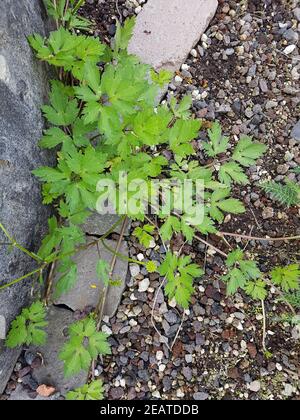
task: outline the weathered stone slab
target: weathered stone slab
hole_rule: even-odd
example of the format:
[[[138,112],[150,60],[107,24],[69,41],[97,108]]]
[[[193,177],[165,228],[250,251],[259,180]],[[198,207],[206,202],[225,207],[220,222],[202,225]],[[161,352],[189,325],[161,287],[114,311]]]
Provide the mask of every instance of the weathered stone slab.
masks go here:
[[[78,267],[78,279],[75,286],[67,293],[55,300],[54,304],[63,304],[74,310],[82,310],[87,306],[96,307],[101,293],[103,293],[104,283],[97,279],[96,272],[96,267],[99,257],[97,247],[93,246],[85,250],[81,251],[73,258]],[[128,262],[117,258],[113,278],[120,283],[114,286],[110,285],[108,290],[106,302],[104,309],[104,315],[111,317],[115,314],[120,303],[122,295],[124,291],[126,283],[126,277],[128,269]],[[113,255],[99,243],[100,257],[110,264]],[[128,256],[128,250],[127,243],[123,241],[120,248],[119,253]],[[106,243],[110,248],[115,249],[117,244],[115,241],[108,240]]]
[[[37,0],[26,0],[20,1],[0,0],[0,7],[0,221],[15,238],[27,248],[36,251],[39,246],[40,239],[47,228],[47,219],[49,210],[42,204],[39,181],[30,173],[35,167],[50,164],[49,153],[39,151],[38,142],[42,134],[43,120],[40,107],[46,101],[48,84],[45,65],[37,62],[28,44],[26,37],[34,32],[45,34],[44,22],[42,18],[46,14],[41,1]],[[30,302],[32,282],[28,280],[18,284],[11,288],[0,291],[0,315],[4,317],[8,329],[14,317],[20,312],[21,308]],[[0,282],[8,282],[31,271],[36,267],[35,262],[15,249],[11,252],[7,253],[7,247],[0,246]],[[1,340],[0,345],[0,392],[1,394],[10,375],[21,349],[7,350]],[[0,242],[5,241],[4,235],[0,232]]]
[[[0,340],[5,340],[6,338],[6,321],[4,317],[5,316],[0,315]]]
[[[129,46],[129,52],[140,57],[143,62],[152,66],[157,70],[164,69],[175,71],[179,69],[193,47],[198,41],[216,12],[218,4],[217,0],[149,0],[137,18],[133,36]]]
[[[103,235],[112,228],[112,226],[118,222],[120,216],[114,214],[110,214],[102,215],[94,211],[87,219],[81,227],[86,234],[95,235],[99,236]],[[120,233],[122,223],[120,223],[114,230],[115,233]],[[129,235],[130,231],[130,223],[128,223],[125,232],[125,236]]]
[[[11,393],[9,398],[7,399],[10,400],[34,400],[28,395],[28,391],[26,389],[25,390],[21,384],[18,384],[15,390]],[[43,397],[39,395],[38,395],[33,399],[38,401],[45,400],[56,400],[59,398],[59,394],[57,393],[55,394],[54,394],[49,397]]]
[[[73,312],[65,309],[52,306],[48,312],[47,319],[49,323],[47,327],[48,336],[46,345],[38,347],[34,346],[29,349],[33,352],[38,352],[42,354],[44,362],[42,366],[33,370],[33,377],[40,385],[42,384],[54,386],[63,396],[71,389],[82,386],[85,382],[87,378],[87,373],[83,371],[76,375],[65,379],[63,372],[63,362],[59,360],[58,355],[67,339],[67,334],[68,326],[75,321],[73,316]]]

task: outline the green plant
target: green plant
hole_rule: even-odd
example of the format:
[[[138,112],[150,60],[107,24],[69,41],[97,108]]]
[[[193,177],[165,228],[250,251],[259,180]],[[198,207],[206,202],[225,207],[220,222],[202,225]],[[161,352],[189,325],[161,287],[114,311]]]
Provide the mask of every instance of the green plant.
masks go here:
[[[154,225],[146,224],[142,227],[136,227],[133,232],[133,235],[137,237],[140,243],[147,248],[148,248],[153,238],[151,235],[151,233],[153,233],[155,229]]]
[[[102,380],[95,380],[91,382],[91,383],[83,385],[83,386],[72,391],[69,391],[66,395],[66,399],[69,400],[102,400],[104,397],[104,389]]]
[[[170,300],[171,299],[175,298],[176,302],[184,308],[188,308],[191,296],[194,290],[193,285],[193,279],[200,276],[205,272],[196,264],[191,264],[191,257],[187,256],[183,257],[178,257],[174,254],[167,252],[165,260],[160,266],[159,271],[161,275],[166,277],[167,281],[165,291]]]
[[[284,300],[289,301],[285,297],[287,293],[299,290],[300,288],[299,282],[300,274],[299,264],[292,264],[285,267],[277,267],[272,270],[267,275],[261,272],[258,267],[256,262],[245,258],[244,251],[237,249],[228,254],[226,264],[228,273],[222,277],[223,281],[227,284],[227,294],[231,295],[235,293],[240,289],[244,290],[245,292],[255,300],[265,300],[268,294],[267,286],[273,284],[278,287],[279,287],[283,294]],[[270,282],[265,280],[270,277]]]
[[[250,295],[255,299],[264,299],[267,295],[265,288],[266,287],[265,283],[260,280],[261,273],[257,266],[256,261],[246,260],[243,251],[237,249],[229,254],[226,261],[226,266],[228,267],[229,271],[227,275],[223,276],[223,280],[227,285],[227,291],[228,295],[236,293],[239,288],[243,289]]]
[[[69,338],[63,347],[59,355],[60,360],[64,361],[64,372],[66,377],[74,375],[83,370],[88,370],[93,359],[94,359],[99,355],[106,355],[111,353],[110,347],[107,341],[107,334],[97,331],[95,320],[91,317],[88,317],[71,325],[69,328]]]
[[[300,204],[300,187],[297,183],[286,178],[285,180],[285,184],[279,183],[272,181],[266,182],[260,185],[264,191],[270,195],[272,199],[278,201],[279,203],[288,207]]]
[[[45,307],[42,302],[36,301],[29,307],[23,309],[20,315],[19,315],[12,321],[10,330],[7,337],[6,342],[7,347],[12,348],[23,345],[23,344],[30,345],[30,344],[37,345],[41,345],[45,343],[46,339],[46,333],[44,329],[49,323],[45,321],[46,313]]]
[[[272,282],[276,285],[280,286],[283,291],[287,293],[294,290],[298,290],[299,288],[300,269],[298,264],[294,264],[284,267],[278,267],[272,270],[270,274]]]

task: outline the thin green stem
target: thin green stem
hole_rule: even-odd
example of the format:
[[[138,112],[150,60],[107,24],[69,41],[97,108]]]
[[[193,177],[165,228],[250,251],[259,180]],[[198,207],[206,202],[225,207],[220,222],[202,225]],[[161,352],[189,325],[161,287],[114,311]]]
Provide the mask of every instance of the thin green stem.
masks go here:
[[[13,281],[2,286],[0,286],[0,290],[6,289],[7,288],[13,285],[18,283],[23,280],[37,273],[42,273],[46,265],[45,264],[43,265],[37,269],[25,275],[14,280]]]
[[[0,228],[6,236],[11,242],[11,244],[12,246],[17,248],[29,256],[33,259],[39,262],[41,262],[43,261],[39,256],[34,253],[31,252],[18,243],[13,239],[8,232],[0,222]]]
[[[122,254],[117,252],[112,248],[108,245],[106,244],[104,240],[101,240],[102,243],[105,248],[111,253],[115,256],[118,257],[123,260],[126,261],[133,263],[134,263],[145,266],[145,263],[131,258],[129,258]]]

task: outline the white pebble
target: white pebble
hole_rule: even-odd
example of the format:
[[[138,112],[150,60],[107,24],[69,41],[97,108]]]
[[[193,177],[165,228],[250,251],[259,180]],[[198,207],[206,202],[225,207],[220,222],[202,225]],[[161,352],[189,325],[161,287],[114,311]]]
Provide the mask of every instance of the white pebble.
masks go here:
[[[144,255],[141,253],[140,252],[137,256],[138,261],[142,261],[144,259]]]
[[[166,365],[165,364],[161,364],[159,367],[159,372],[164,372],[165,368],[166,370]]]
[[[176,75],[174,79],[176,83],[182,83],[183,79],[178,75]]]
[[[192,56],[196,58],[198,55],[197,51],[194,49],[192,49],[190,53],[191,53]]]
[[[102,327],[102,332],[104,332],[110,335],[112,334],[112,331],[108,326],[104,325]]]
[[[288,55],[289,54],[290,54],[295,50],[296,46],[297,45],[292,44],[290,45],[288,45],[283,51],[283,53]]]
[[[249,385],[249,389],[253,392],[258,392],[260,390],[261,386],[260,382],[258,380],[251,382]]]
[[[163,351],[160,350],[156,352],[156,359],[159,361],[163,359],[164,355]]]
[[[183,398],[185,394],[184,393],[181,389],[178,389],[176,393],[176,396],[179,398]]]
[[[181,69],[184,70],[189,70],[190,67],[188,67],[190,66],[184,63],[183,65],[182,63]]]
[[[138,290],[139,292],[143,292],[147,291],[148,288],[150,284],[150,282],[149,278],[144,278],[143,280],[139,282],[139,286]]]

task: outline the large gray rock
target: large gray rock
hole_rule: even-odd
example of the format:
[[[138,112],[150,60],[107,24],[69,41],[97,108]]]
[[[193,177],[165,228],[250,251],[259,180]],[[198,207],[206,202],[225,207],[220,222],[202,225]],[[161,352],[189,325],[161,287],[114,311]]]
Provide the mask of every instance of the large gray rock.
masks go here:
[[[103,292],[104,286],[103,282],[97,279],[96,270],[96,266],[99,259],[98,249],[95,245],[79,252],[74,258],[78,268],[78,278],[74,287],[68,292],[62,295],[53,302],[56,304],[65,305],[73,310],[84,310],[86,306],[96,307],[100,296]],[[126,284],[126,277],[128,269],[128,262],[117,257],[113,275],[113,280],[119,283],[116,285],[110,285],[107,294],[104,310],[104,315],[111,317],[115,314],[120,303]],[[106,261],[110,265],[112,259],[112,255],[100,242],[99,247],[100,258]],[[127,243],[123,241],[118,252],[128,257],[128,250]],[[105,242],[111,249],[116,249],[117,242],[109,240]]]
[[[112,227],[112,226],[116,224],[120,218],[120,216],[113,214],[108,214],[102,215],[94,211],[87,219],[81,227],[86,234],[99,236],[103,235],[109,231]],[[124,235],[130,235],[130,223],[127,223]],[[122,223],[120,223],[114,230],[115,233],[120,233]]]
[[[41,354],[43,358],[43,365],[33,370],[33,377],[40,385],[44,384],[45,385],[54,386],[63,396],[70,390],[82,386],[86,381],[87,377],[87,373],[83,371],[76,375],[66,378],[64,377],[63,362],[59,360],[59,354],[63,346],[68,339],[68,329],[69,325],[75,322],[72,311],[52,306],[49,310],[47,315],[48,325],[46,330],[48,335],[46,345],[38,347],[32,346],[30,350]]]
[[[4,316],[2,315],[0,315],[0,340],[2,340],[6,339],[6,331],[7,329],[6,324],[6,320]]]
[[[137,18],[133,36],[129,45],[129,52],[138,56],[143,62],[152,66],[157,70],[164,69],[175,71],[179,69],[193,47],[198,41],[213,17],[216,11],[218,4],[218,0],[149,0]]]
[[[45,67],[36,61],[27,42],[26,37],[34,32],[45,33],[45,26],[42,17],[46,15],[39,0],[24,0],[20,1],[0,0],[0,7],[0,221],[15,238],[27,248],[34,250],[38,248],[41,236],[47,224],[48,211],[41,203],[39,182],[30,174],[32,169],[49,162],[46,154],[41,152],[38,147],[38,141],[42,134],[43,120],[40,110],[41,105],[46,101],[47,93],[47,77]],[[32,279],[28,279],[11,288],[0,291],[0,315],[5,318],[7,327],[12,320],[29,301],[32,284]],[[16,250],[9,253],[6,246],[0,246],[0,286],[32,270],[35,265],[34,261]],[[0,338],[0,394],[4,388],[21,349],[7,350]],[[4,235],[0,232],[0,242],[6,241]]]

